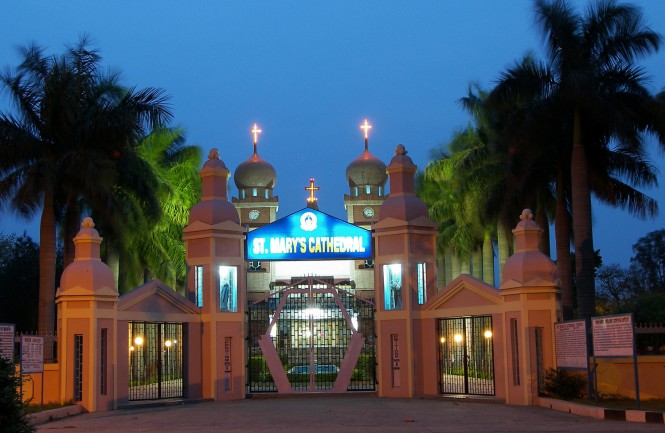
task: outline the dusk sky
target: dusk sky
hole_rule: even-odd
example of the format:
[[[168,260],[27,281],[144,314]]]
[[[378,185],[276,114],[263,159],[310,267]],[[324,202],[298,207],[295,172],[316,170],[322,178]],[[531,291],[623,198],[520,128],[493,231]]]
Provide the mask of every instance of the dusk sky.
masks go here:
[[[15,67],[20,63],[16,48],[33,41],[46,48],[47,54],[60,54],[82,34],[88,34],[103,58],[103,65],[122,72],[123,85],[162,88],[171,96],[174,125],[186,129],[187,143],[201,146],[205,157],[213,146],[231,171],[252,154],[251,126],[256,122],[262,130],[258,145],[259,155],[274,165],[277,173],[276,195],[280,198],[279,218],[304,208],[309,177],[316,178],[320,211],[345,219],[342,194],[349,192],[345,177],[346,166],[364,150],[361,124],[366,117],[373,126],[369,140],[370,151],[388,164],[397,145],[403,143],[419,169],[425,169],[431,151],[446,144],[455,130],[466,126],[469,118],[457,102],[474,80],[488,90],[503,72],[530,49],[540,56],[542,43],[534,25],[532,0],[320,1],[316,0],[172,2],[156,1],[76,1],[24,0],[3,3],[3,22],[0,28],[0,68]],[[594,204],[594,247],[600,250],[605,263],[628,264],[632,244],[645,233],[665,227],[665,187],[646,192],[658,199],[662,210],[655,220],[640,221],[624,211],[616,211]],[[665,0],[635,0],[630,3],[642,7],[648,25],[665,35]],[[651,91],[665,89],[665,49],[644,64],[651,79]],[[31,237],[38,239],[38,216],[31,223],[17,222],[8,210],[2,209],[0,231],[22,232],[24,225]],[[665,158],[654,147],[653,159],[663,175]],[[0,112],[13,109],[5,92],[0,97]],[[237,196],[237,190],[231,179],[230,195]]]

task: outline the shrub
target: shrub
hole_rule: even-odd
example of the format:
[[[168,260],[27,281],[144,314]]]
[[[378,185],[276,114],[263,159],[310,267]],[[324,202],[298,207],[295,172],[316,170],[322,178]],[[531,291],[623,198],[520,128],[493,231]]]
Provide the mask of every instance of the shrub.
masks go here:
[[[24,406],[18,392],[21,378],[17,375],[14,364],[8,361],[4,358],[0,356],[0,424],[3,433],[24,433],[33,432],[34,428],[30,426],[24,411]]]
[[[559,397],[563,399],[575,399],[583,396],[586,385],[586,380],[582,375],[558,369],[548,369],[545,373],[543,386],[547,394],[551,394]]]

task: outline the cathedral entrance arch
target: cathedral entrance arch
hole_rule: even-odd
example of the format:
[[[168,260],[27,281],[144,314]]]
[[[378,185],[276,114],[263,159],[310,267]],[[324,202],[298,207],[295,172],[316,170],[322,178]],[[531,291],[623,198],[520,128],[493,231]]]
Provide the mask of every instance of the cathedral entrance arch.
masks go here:
[[[247,372],[247,389],[248,393],[269,392],[325,392],[374,391],[376,387],[376,369],[374,335],[374,304],[351,294],[349,282],[335,283],[332,278],[308,276],[293,278],[289,284],[278,286],[266,297],[249,305],[248,309],[249,323],[249,352]]]

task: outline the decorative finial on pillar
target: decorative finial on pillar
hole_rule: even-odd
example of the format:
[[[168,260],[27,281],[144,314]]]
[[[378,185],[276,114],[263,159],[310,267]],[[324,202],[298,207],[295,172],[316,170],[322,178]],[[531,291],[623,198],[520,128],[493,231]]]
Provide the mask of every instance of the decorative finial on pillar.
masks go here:
[[[556,265],[539,250],[538,246],[541,229],[535,221],[533,212],[529,209],[524,209],[519,217],[520,221],[512,231],[515,243],[515,253],[506,260],[502,272],[502,289],[528,285],[534,286],[553,285],[558,285],[558,277]]]
[[[81,223],[81,227],[84,228],[94,228],[95,226],[95,224],[92,218],[90,217],[85,217]]]
[[[215,159],[219,159],[219,153],[217,149],[218,148],[211,148],[209,153],[208,158],[210,160]]]
[[[258,128],[257,124],[254,124],[252,129],[250,131],[253,135],[254,154],[258,153],[257,152],[257,148],[258,136],[262,131],[262,130]]]
[[[364,130],[364,136],[365,150],[368,150],[368,137],[369,129],[373,128],[372,127],[368,122],[367,119],[365,119],[363,124],[359,128]]]
[[[395,155],[398,156],[404,156],[408,154],[408,151],[406,150],[404,145],[400,144],[399,143],[395,151]]]
[[[534,216],[531,210],[529,209],[524,209],[519,217],[521,221],[528,220],[533,220],[534,218]]]

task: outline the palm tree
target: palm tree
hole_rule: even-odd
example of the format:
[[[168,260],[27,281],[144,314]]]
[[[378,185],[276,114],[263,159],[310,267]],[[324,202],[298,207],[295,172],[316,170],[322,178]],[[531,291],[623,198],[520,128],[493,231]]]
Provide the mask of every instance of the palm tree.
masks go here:
[[[123,246],[120,259],[123,271],[122,276],[118,281],[121,293],[145,281],[151,276],[161,279],[177,289],[183,289],[186,273],[184,244],[182,240],[182,230],[188,223],[189,211],[200,199],[201,189],[198,171],[201,158],[200,148],[196,146],[186,146],[183,131],[179,129],[166,128],[154,131],[141,141],[137,149],[139,155],[156,175],[158,180],[157,196],[161,205],[161,219],[142,230],[132,230]]]
[[[594,258],[590,196],[593,189],[599,197],[614,205],[625,207],[641,217],[656,212],[656,203],[614,176],[623,177],[636,186],[654,184],[653,169],[644,156],[643,132],[651,129],[652,113],[646,111],[652,98],[644,86],[645,78],[642,70],[632,64],[636,59],[658,50],[661,37],[643,24],[641,12],[632,6],[620,5],[611,0],[597,2],[589,6],[584,16],[578,15],[565,0],[536,0],[536,17],[545,41],[548,54],[547,64],[531,64],[529,69],[523,69],[521,78],[504,76],[494,93],[498,100],[523,99],[525,93],[538,88],[542,95],[531,109],[535,119],[543,115],[556,120],[565,128],[556,136],[562,138],[557,145],[563,147],[561,155],[569,154],[571,202],[575,251],[578,300],[578,314],[582,319],[594,315]],[[610,179],[610,184],[602,184]]]
[[[469,273],[470,264],[473,263],[473,274],[494,285],[493,252],[491,240],[494,222],[484,223],[480,217],[479,209],[481,205],[479,200],[482,196],[479,192],[466,176],[467,168],[472,165],[470,160],[475,158],[484,146],[478,135],[478,131],[469,125],[468,129],[456,132],[448,146],[450,154],[443,153],[429,163],[424,172],[418,179],[418,195],[428,206],[431,218],[439,223],[439,254],[446,254],[449,248],[453,254],[451,258],[452,271],[451,278],[455,278],[461,273]]]
[[[126,89],[119,85],[117,74],[101,73],[100,58],[96,52],[87,48],[88,41],[85,37],[60,56],[45,56],[41,48],[33,44],[21,51],[23,60],[14,74],[10,72],[0,75],[0,80],[14,101],[18,115],[0,113],[0,199],[26,218],[41,210],[40,246],[39,331],[52,331],[54,322],[56,218],[65,216],[65,243],[70,248],[73,228],[80,220],[80,203],[91,204],[85,202],[91,191],[113,191],[119,167],[110,160],[114,157],[130,151],[137,138],[145,134],[146,130],[167,121],[171,116],[161,91],[153,89],[140,90]]]

